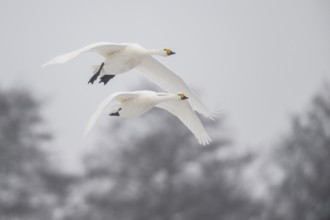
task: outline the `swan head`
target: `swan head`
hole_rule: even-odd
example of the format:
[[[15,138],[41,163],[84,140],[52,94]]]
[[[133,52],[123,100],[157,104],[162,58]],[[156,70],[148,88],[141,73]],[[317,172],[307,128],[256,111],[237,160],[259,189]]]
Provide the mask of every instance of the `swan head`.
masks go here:
[[[176,54],[175,52],[174,52],[170,49],[169,48],[165,48],[164,51],[165,52],[164,56],[168,56]]]
[[[184,93],[178,93],[178,95],[182,101],[183,100],[188,99],[187,95],[186,97]]]

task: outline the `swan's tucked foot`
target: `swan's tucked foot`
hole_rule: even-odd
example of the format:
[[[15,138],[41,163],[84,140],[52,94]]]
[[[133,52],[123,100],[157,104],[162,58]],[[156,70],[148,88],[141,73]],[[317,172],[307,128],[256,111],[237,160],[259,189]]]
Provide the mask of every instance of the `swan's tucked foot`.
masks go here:
[[[102,83],[103,82],[105,86],[108,82],[108,81],[112,79],[115,75],[105,75],[103,76],[102,76],[99,82],[100,83]]]
[[[89,83],[93,84],[96,79],[97,79],[100,74],[99,72],[97,73],[95,73],[91,78],[88,83],[89,85]]]
[[[89,81],[88,84],[90,83],[93,84],[94,82],[98,77],[99,76],[104,65],[104,63],[102,63],[99,68],[98,70],[92,77]]]
[[[119,112],[121,109],[120,107],[117,112],[110,113],[109,116],[120,116],[119,113]]]

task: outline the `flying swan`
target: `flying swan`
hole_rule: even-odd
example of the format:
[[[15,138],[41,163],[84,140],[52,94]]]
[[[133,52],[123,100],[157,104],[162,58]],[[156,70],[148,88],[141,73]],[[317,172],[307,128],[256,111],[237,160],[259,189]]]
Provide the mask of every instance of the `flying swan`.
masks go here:
[[[86,126],[85,131],[86,136],[94,126],[95,123],[99,117],[111,102],[115,101],[120,103],[119,107],[117,108],[108,115],[113,116],[117,116],[129,118],[139,116],[149,111],[154,107],[164,109],[171,113],[181,120],[186,127],[194,134],[198,141],[202,145],[208,145],[211,141],[211,140],[197,115],[192,109],[190,105],[184,100],[189,98],[182,93],[174,94],[164,93],[160,93],[149,91],[143,90],[145,91],[122,92],[117,92],[111,95],[102,101],[99,105],[97,109],[90,118]]]
[[[50,60],[42,66],[45,66],[58,63],[64,63],[73,59],[86,52],[94,52],[104,57],[104,61],[100,65],[94,66],[93,76],[91,78],[88,83],[93,84],[96,79],[100,76],[100,83],[103,82],[105,84],[116,75],[123,73],[135,68],[146,77],[153,82],[157,84],[169,93],[173,93],[184,92],[189,98],[189,102],[193,109],[208,118],[214,119],[215,115],[207,109],[205,105],[203,104],[182,79],[181,77],[176,74],[164,65],[154,58],[151,55],[168,56],[175,54],[176,53],[169,49],[146,49],[138,44],[132,43],[122,43],[98,42],[68,53],[56,57]]]

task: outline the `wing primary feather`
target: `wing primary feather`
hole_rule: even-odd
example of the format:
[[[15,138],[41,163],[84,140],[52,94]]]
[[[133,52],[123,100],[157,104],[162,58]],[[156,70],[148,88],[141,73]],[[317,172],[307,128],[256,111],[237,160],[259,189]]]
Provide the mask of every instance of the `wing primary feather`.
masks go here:
[[[166,110],[180,119],[180,120],[194,135],[198,141],[200,145],[206,145],[210,143],[207,138],[208,136],[206,131],[199,118],[196,113],[192,110],[191,106],[186,102],[182,101],[177,101],[171,100],[173,101],[168,101],[160,103],[155,107],[161,108]]]
[[[154,58],[148,55],[143,61],[136,69],[140,71],[145,77],[154,82],[164,89],[170,93],[184,92],[187,97],[189,97],[188,101],[194,110],[208,118],[214,120],[215,116],[212,112],[207,109],[207,108],[187,85],[180,76],[179,76],[171,70]]]
[[[85,128],[84,135],[87,135],[93,127],[94,127],[95,123],[102,113],[107,106],[114,100],[117,95],[116,93],[109,96],[101,102],[97,108],[97,110],[93,113],[88,122]]]
[[[74,51],[60,55],[50,60],[43,65],[43,67],[54,64],[61,63],[65,63],[77,57],[83,53],[88,52],[93,52],[101,54],[99,55],[104,55],[109,52],[114,52],[119,50],[126,46],[126,44],[113,43],[109,42],[97,42],[84,47]]]
[[[89,120],[85,128],[84,135],[87,135],[93,127],[94,127],[95,123],[103,112],[108,106],[111,102],[115,101],[122,102],[122,101],[131,99],[136,97],[138,94],[134,92],[116,92],[104,99],[98,106],[96,110],[92,115]]]

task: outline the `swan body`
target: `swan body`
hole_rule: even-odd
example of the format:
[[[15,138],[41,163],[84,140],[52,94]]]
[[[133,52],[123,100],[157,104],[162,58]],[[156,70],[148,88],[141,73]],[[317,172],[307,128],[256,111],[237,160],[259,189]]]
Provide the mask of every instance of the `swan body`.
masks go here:
[[[155,107],[160,108],[166,110],[181,120],[185,125],[195,136],[200,144],[205,145],[209,144],[211,140],[197,115],[193,110],[189,104],[183,100],[188,99],[183,93],[175,94],[164,93],[160,93],[149,91],[143,90],[145,91],[121,92],[117,92],[111,95],[105,99],[101,102],[97,109],[91,117],[88,122],[85,131],[85,135],[89,133],[92,128],[99,117],[107,107],[111,103],[115,101],[119,103],[119,107],[112,111],[111,116],[116,116],[128,118],[140,116]]]
[[[101,80],[99,81],[105,84],[116,75],[124,73],[132,69],[136,69],[151,81],[157,84],[169,93],[174,93],[183,92],[189,97],[188,101],[193,109],[194,110],[208,118],[214,119],[215,115],[211,112],[206,107],[186,84],[181,77],[154,58],[153,55],[164,56],[169,56],[176,53],[168,49],[146,49],[139,45],[134,43],[122,43],[98,42],[68,53],[59,56],[52,59],[43,65],[45,66],[58,63],[64,63],[73,59],[86,52],[94,52],[99,54],[105,58],[101,65],[94,66],[93,76],[89,82],[93,83],[100,75]]]
[[[105,54],[104,58],[105,56],[103,71],[100,75],[115,75],[125,73],[139,65],[148,54],[148,51],[142,47],[136,44],[127,44],[127,45],[117,52]]]

